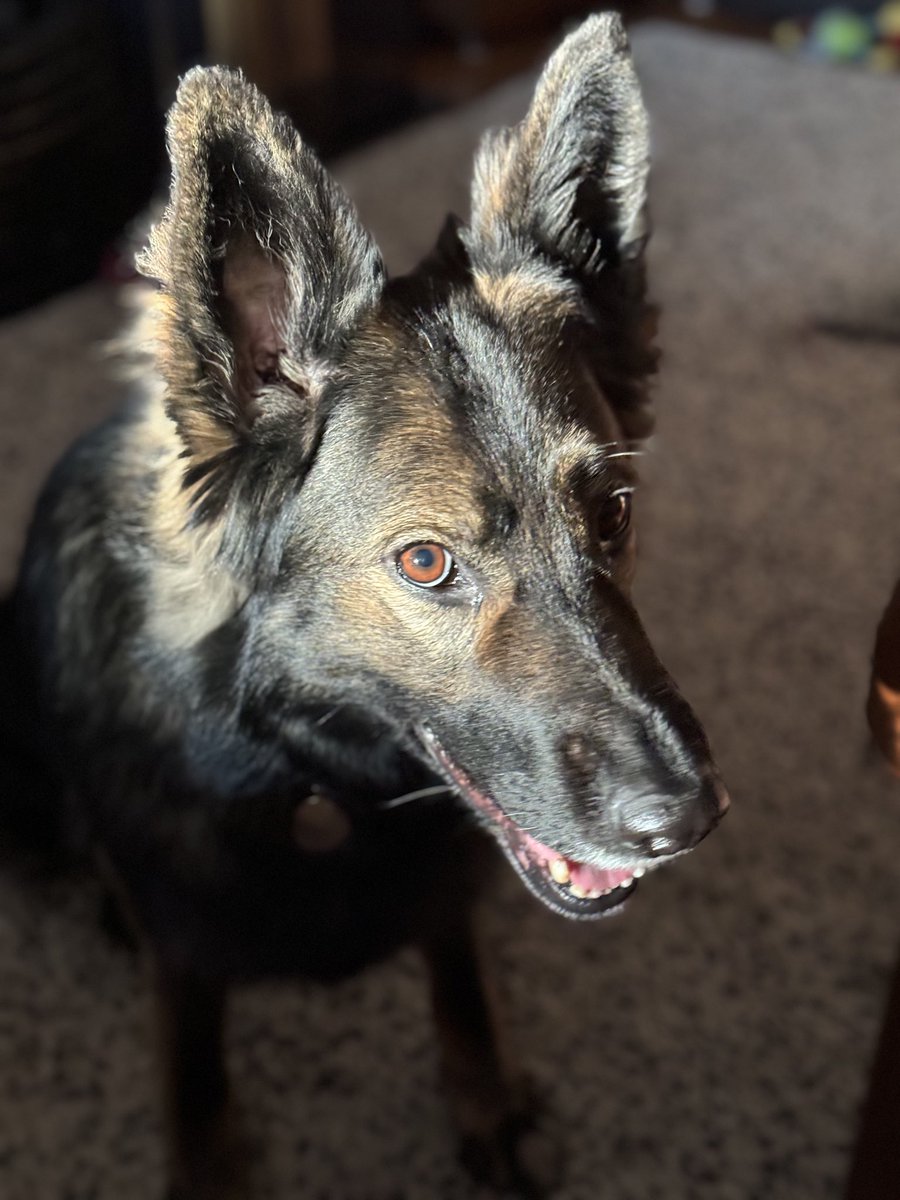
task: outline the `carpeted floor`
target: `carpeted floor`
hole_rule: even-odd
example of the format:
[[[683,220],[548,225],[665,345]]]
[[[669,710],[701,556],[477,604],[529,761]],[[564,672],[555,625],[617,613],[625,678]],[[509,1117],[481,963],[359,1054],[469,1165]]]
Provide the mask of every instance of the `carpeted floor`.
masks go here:
[[[534,905],[510,878],[490,917],[520,1043],[569,1130],[569,1175],[560,1200],[836,1200],[900,928],[900,789],[868,758],[861,715],[872,629],[900,561],[900,212],[899,81],[787,62],[767,50],[661,27],[644,27],[634,39],[655,129],[653,282],[664,311],[659,433],[646,460],[643,559],[638,599],[662,655],[706,722],[736,804],[724,827],[693,855],[648,882],[623,919],[573,927]],[[161,1156],[146,999],[139,971],[98,932],[94,890],[84,880],[29,881],[11,864],[0,877],[0,1194],[7,1200],[151,1200],[161,1193]],[[421,971],[410,954],[334,991],[297,987],[247,989],[235,1002],[231,1061],[251,1133],[266,1145],[256,1178],[259,1197],[335,1200],[463,1200],[474,1193],[456,1167],[440,1097]],[[39,476],[73,433],[109,407],[93,343],[114,331],[116,316],[108,294],[91,287],[0,327],[0,422],[4,507],[0,557],[8,577]],[[529,85],[516,82],[477,105],[359,154],[342,172],[395,267],[406,265],[427,246],[448,203],[464,212],[467,161],[479,130],[523,113]]]

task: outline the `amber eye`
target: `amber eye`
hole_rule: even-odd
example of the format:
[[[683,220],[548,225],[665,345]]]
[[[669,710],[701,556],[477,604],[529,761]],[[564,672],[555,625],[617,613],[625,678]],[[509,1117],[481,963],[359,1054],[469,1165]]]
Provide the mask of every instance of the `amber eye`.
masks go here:
[[[396,561],[400,574],[411,583],[422,588],[434,588],[447,581],[454,567],[454,560],[448,551],[438,543],[419,543],[409,547],[399,554]]]
[[[601,506],[597,518],[597,535],[603,543],[614,543],[622,538],[628,529],[631,518],[631,492],[626,490],[620,490],[609,496]]]

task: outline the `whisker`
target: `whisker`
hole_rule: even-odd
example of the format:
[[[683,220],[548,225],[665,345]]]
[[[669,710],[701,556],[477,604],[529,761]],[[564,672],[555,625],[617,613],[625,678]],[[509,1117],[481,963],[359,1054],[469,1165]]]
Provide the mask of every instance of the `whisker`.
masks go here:
[[[400,806],[421,798],[452,793],[455,789],[445,785],[437,785],[413,791],[380,803],[379,807],[388,809]]]
[[[320,728],[337,715],[340,710],[340,705],[333,708],[313,724],[313,728]]]

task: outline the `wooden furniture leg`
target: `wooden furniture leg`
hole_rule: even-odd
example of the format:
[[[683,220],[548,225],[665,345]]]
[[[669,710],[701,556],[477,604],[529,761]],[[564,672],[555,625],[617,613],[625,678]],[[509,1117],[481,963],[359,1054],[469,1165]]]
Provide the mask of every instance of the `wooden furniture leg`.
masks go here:
[[[863,1107],[849,1178],[844,1200],[894,1200],[900,1196],[900,955],[897,963],[870,1077],[868,1094]]]

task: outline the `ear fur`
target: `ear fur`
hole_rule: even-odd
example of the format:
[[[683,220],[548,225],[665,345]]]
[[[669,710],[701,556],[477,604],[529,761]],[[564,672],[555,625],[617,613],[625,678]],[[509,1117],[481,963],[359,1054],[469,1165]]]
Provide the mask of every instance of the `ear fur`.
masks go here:
[[[142,272],[160,282],[158,359],[167,387],[167,408],[185,444],[194,480],[248,443],[269,441],[290,412],[293,438],[312,444],[319,391],[343,336],[381,291],[385,271],[378,253],[347,198],[284,117],[273,113],[265,99],[238,71],[196,68],[184,76],[168,121],[168,145],[172,163],[171,200],[138,264]]]
[[[484,254],[509,252],[516,243],[536,246],[574,271],[589,273],[639,251],[646,232],[644,213],[649,155],[647,119],[621,18],[611,13],[589,17],[554,53],[540,76],[528,114],[518,127],[487,133],[476,156],[472,203],[472,237]]]
[[[656,354],[649,344],[655,327],[654,314],[646,303],[642,253],[648,234],[646,200],[649,153],[648,123],[624,28],[617,13],[589,17],[558,49],[541,73],[528,114],[519,126],[487,133],[476,155],[470,227],[462,235],[474,269],[494,276],[525,269],[537,258],[548,261],[578,285],[600,335],[589,352],[603,389],[618,411],[627,437],[644,437],[652,425],[645,399],[646,376],[655,370]]]

